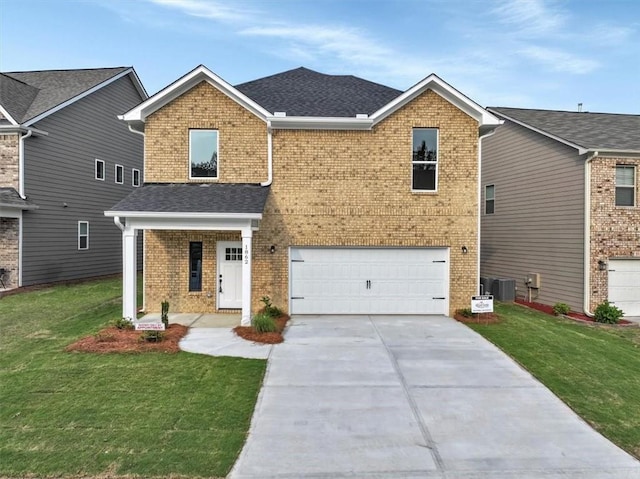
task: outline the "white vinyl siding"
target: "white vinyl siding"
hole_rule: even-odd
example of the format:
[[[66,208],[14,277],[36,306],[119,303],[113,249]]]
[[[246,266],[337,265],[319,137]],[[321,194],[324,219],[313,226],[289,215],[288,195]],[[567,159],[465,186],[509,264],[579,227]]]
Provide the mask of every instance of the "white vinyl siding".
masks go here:
[[[85,221],[78,221],[78,250],[85,250],[89,249],[89,222]]]

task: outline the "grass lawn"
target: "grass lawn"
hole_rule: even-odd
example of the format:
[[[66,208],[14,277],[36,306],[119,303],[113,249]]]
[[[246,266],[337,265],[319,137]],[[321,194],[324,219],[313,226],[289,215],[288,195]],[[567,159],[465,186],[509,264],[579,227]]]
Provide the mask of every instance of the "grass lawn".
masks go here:
[[[497,304],[495,310],[504,321],[493,325],[469,325],[516,360],[606,437],[636,457],[640,457],[640,328],[634,327],[621,328],[588,326],[564,319],[560,319],[514,304]]]
[[[225,477],[243,446],[266,366],[266,361],[235,358],[218,358],[181,352],[177,354],[156,353],[109,355],[64,352],[65,347],[78,338],[95,333],[110,321],[121,316],[121,279],[110,279],[70,286],[61,286],[0,298],[0,476],[15,477],[29,475],[38,477],[139,475],[143,476]]]

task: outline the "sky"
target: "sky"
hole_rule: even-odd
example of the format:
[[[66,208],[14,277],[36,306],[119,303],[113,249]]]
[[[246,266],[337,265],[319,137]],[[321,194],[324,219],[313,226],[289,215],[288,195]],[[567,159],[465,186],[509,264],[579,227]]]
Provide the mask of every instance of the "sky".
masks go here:
[[[584,111],[640,114],[640,0],[0,0],[0,72],[15,71],[133,66],[150,96],[201,64],[233,85],[303,66],[326,74],[353,75],[405,91],[432,72],[481,105],[576,111],[580,102]]]

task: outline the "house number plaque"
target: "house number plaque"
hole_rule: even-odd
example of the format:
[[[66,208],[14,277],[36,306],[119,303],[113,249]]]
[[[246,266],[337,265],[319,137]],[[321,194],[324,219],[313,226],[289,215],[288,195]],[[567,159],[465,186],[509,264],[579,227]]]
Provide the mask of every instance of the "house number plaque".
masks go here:
[[[249,264],[249,250],[247,245],[245,245],[244,252],[244,264]]]

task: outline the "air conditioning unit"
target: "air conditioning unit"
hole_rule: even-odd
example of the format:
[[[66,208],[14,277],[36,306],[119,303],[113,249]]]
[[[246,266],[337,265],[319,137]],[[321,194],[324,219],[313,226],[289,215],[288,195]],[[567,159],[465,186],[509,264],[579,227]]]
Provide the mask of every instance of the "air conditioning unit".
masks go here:
[[[495,299],[499,301],[508,302],[515,301],[516,289],[516,281],[513,279],[495,279],[493,282],[492,292]]]

